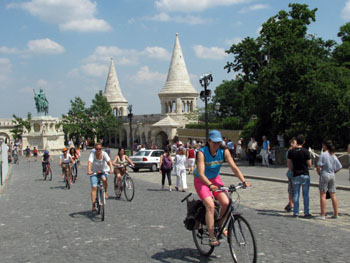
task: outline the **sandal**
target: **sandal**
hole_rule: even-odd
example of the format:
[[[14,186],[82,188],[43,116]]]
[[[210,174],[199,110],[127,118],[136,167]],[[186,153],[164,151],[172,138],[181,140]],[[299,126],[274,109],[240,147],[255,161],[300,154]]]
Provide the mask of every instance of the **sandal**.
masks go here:
[[[121,192],[117,194],[116,198],[119,199],[121,196]]]
[[[105,196],[105,198],[108,199],[109,197],[109,195],[106,191]]]
[[[92,211],[92,212],[96,212],[97,210],[96,206],[94,205],[93,204]]]
[[[213,247],[219,246],[220,244],[220,243],[217,239],[216,237],[211,237],[213,238],[209,238],[209,245]]]
[[[228,235],[228,229],[225,227],[222,232],[222,233],[226,238]]]

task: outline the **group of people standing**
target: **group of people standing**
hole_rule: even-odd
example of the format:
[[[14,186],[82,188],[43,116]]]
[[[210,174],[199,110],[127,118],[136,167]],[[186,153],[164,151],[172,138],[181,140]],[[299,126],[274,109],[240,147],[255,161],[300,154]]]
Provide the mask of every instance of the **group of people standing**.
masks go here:
[[[285,209],[287,211],[293,210],[293,217],[299,217],[299,205],[300,189],[302,188],[303,199],[304,203],[304,218],[312,218],[309,208],[309,200],[310,178],[309,169],[312,164],[309,151],[303,148],[305,141],[305,136],[301,134],[290,140],[290,147],[286,154],[287,158],[287,164],[288,168],[287,175],[289,182],[288,190],[289,196],[289,201]],[[328,193],[332,201],[333,209],[334,210],[332,218],[338,218],[338,202],[335,194],[336,190],[335,183],[335,174],[343,167],[334,153],[335,148],[331,140],[327,140],[323,142],[322,147],[323,151],[318,159],[316,171],[319,176],[320,206],[320,216],[317,218],[324,220],[326,215],[326,197]]]

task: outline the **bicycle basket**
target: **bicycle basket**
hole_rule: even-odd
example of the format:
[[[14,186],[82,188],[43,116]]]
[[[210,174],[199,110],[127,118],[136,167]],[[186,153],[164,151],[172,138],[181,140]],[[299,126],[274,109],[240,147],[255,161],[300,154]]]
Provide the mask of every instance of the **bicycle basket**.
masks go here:
[[[205,208],[201,200],[193,200],[195,199],[191,200],[192,201],[187,200],[187,213],[186,217],[183,222],[184,222],[185,226],[186,229],[191,230],[198,229],[200,223],[205,224]]]

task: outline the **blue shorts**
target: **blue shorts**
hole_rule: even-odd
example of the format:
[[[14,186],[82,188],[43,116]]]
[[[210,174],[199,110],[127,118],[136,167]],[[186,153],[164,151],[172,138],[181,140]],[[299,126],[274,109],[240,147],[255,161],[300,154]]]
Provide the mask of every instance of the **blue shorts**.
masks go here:
[[[98,175],[94,174],[96,175],[90,175],[90,181],[91,187],[97,187],[98,183]],[[100,177],[103,178],[103,177],[107,179],[108,178],[107,174],[104,174]]]

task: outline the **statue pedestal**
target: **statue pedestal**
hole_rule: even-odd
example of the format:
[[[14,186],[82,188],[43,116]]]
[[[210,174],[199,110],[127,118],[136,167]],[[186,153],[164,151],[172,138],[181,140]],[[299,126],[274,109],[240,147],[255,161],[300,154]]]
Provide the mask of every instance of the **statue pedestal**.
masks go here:
[[[22,147],[23,151],[28,145],[32,151],[35,146],[38,150],[38,154],[42,155],[45,150],[49,150],[51,155],[57,155],[61,153],[62,148],[64,148],[64,135],[63,131],[62,126],[56,127],[56,125],[60,123],[60,119],[49,116],[39,116],[31,119],[30,124],[31,127],[29,131],[25,129],[22,136]]]

